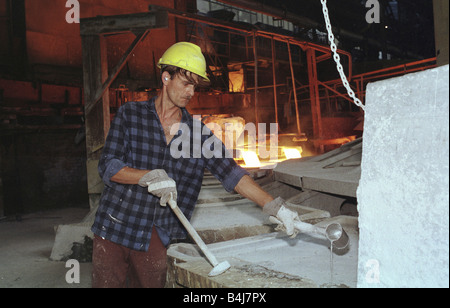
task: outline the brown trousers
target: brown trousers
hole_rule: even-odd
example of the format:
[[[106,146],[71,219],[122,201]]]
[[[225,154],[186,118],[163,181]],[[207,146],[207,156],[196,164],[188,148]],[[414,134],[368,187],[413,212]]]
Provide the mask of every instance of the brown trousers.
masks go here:
[[[93,243],[93,252],[92,263],[93,267],[92,276],[92,287],[95,288],[163,288],[166,282],[167,266],[167,250],[161,241],[155,228],[153,228],[150,242],[150,246],[147,252],[136,251],[114,243],[95,235]]]

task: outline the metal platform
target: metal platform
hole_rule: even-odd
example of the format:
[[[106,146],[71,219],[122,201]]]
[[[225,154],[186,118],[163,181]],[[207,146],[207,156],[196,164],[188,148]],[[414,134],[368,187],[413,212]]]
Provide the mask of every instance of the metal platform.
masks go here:
[[[322,155],[290,160],[279,163],[274,170],[274,176],[275,180],[307,190],[311,190],[339,195],[343,196],[356,197],[356,192],[361,174],[362,138],[360,138],[344,145],[339,148]]]
[[[207,245],[220,262],[226,260],[231,264],[231,268],[226,272],[216,277],[208,277],[211,266],[203,256],[196,245],[184,243],[172,245],[168,251],[169,272],[168,279],[168,287],[175,287],[204,288],[208,287],[225,288],[299,288],[356,287],[357,277],[358,242],[359,240],[357,218],[346,216],[339,216],[326,219],[316,225],[327,225],[333,222],[339,222],[346,231],[350,239],[350,245],[348,249],[342,252],[331,254],[329,241],[306,234],[299,234],[294,240],[279,233],[272,233],[259,235]]]

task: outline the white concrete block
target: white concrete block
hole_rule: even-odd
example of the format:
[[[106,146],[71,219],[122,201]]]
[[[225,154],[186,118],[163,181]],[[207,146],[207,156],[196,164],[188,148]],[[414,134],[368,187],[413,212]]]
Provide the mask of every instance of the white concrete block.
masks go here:
[[[358,287],[449,287],[449,65],[370,84],[367,88],[361,178],[357,192],[360,234],[358,265]]]
[[[93,238],[93,234],[90,229],[92,223],[77,223],[79,224],[61,225],[57,226],[56,230],[55,241],[51,253],[50,260],[59,261],[67,259],[72,253],[72,248],[74,243],[78,243],[83,244],[86,236],[92,238]]]

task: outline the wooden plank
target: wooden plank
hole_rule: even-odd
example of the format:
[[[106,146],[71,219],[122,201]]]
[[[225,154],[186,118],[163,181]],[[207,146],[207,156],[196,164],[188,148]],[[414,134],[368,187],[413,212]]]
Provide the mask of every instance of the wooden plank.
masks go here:
[[[143,13],[107,16],[99,16],[91,18],[85,18],[80,20],[80,34],[83,36],[88,35],[111,34],[115,34],[127,32],[142,32],[151,29],[164,28],[168,28],[168,12],[163,10],[159,11],[155,11]]]
[[[88,193],[91,194],[101,194],[104,188],[104,185],[102,180],[99,175],[98,170],[98,160],[87,160],[87,171]]]
[[[84,92],[85,96],[85,110],[90,106],[97,89],[101,87],[103,78],[106,59],[106,48],[102,48],[101,44],[105,44],[103,36],[82,36],[83,65]],[[93,149],[98,149],[104,142],[105,130],[104,121],[109,120],[104,118],[104,111],[103,104],[96,104],[87,114],[85,111],[86,140],[87,159],[97,159],[97,157],[92,157],[95,152]]]
[[[86,141],[88,186],[89,200],[91,209],[95,208],[98,204],[99,196],[98,192],[103,188],[98,180],[98,171],[93,166],[100,156],[102,147],[110,124],[108,91],[104,92],[103,100],[101,96],[98,104],[92,104],[97,90],[101,87],[108,74],[106,41],[104,37],[99,35],[91,35],[87,36],[82,36],[83,72],[85,103],[85,123]],[[87,106],[92,106],[90,112],[86,112]]]
[[[99,101],[97,100],[102,100],[103,116],[102,114],[103,122],[103,140],[102,145],[106,139],[108,133],[110,128],[110,105],[109,88],[109,84],[102,92],[98,98],[94,96],[94,100]],[[101,38],[100,41],[101,68],[101,82],[104,82],[108,77],[108,72],[107,49],[107,45],[106,40]],[[98,143],[96,146],[99,147]]]

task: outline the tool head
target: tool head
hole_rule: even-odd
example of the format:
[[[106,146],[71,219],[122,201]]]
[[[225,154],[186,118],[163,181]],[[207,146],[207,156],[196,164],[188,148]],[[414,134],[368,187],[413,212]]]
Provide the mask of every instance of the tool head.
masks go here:
[[[212,269],[208,275],[209,276],[211,277],[220,275],[221,274],[228,270],[231,266],[228,261],[224,261],[224,262],[218,264]]]
[[[328,239],[332,242],[335,248],[340,249],[346,249],[349,243],[349,239],[348,235],[339,223],[333,223],[329,225],[328,225],[326,229],[326,235]]]

